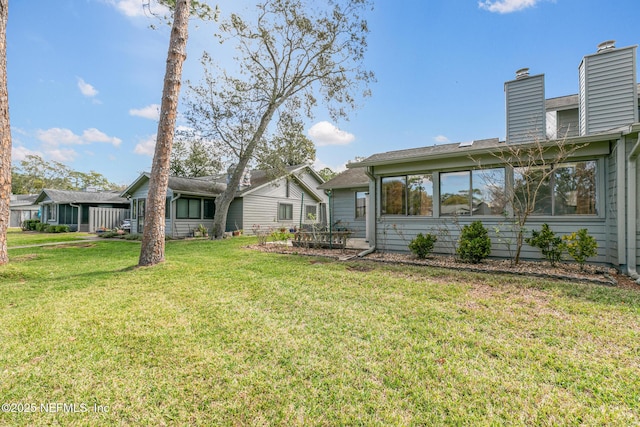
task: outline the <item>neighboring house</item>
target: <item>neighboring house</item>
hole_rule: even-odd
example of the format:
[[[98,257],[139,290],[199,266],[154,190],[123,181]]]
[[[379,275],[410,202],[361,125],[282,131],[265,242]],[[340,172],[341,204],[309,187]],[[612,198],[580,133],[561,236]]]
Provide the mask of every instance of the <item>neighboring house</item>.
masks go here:
[[[366,238],[367,232],[366,228],[368,211],[369,189],[369,178],[365,172],[365,168],[352,168],[343,172],[319,186],[318,188],[325,191],[328,197],[329,215],[329,221],[336,228],[345,228],[349,230],[353,233],[350,237],[359,238]]]
[[[35,201],[38,195],[12,195],[10,197],[10,218],[9,227],[21,227],[24,220],[39,219],[39,212],[40,206],[35,203]]]
[[[263,228],[280,227],[290,228],[296,225],[322,222],[326,221],[326,195],[316,189],[323,181],[316,172],[306,164],[287,168],[287,176],[272,177],[264,171],[254,170],[246,175],[228,211],[226,226],[226,232],[243,230],[245,234],[251,234],[253,225],[259,225]],[[227,174],[213,177],[189,178],[170,177],[167,192],[166,223],[166,235],[174,237],[189,237],[200,223],[208,229],[212,229],[215,210],[215,200],[226,188]],[[132,232],[142,233],[144,225],[144,208],[148,191],[149,174],[145,173],[136,179],[121,195],[131,200],[132,218]]]
[[[129,200],[118,196],[118,192],[105,192],[75,191],[48,189],[43,189],[34,202],[41,206],[41,222],[53,225],[68,225],[72,231],[92,232],[101,227],[109,228],[116,228],[129,214]]]
[[[508,220],[502,214],[509,211],[504,196],[514,189],[514,170],[491,154],[509,144],[530,144],[535,140],[557,145],[560,140],[570,147],[580,147],[563,164],[553,165],[556,172],[546,185],[547,194],[538,198],[537,211],[527,222],[527,230],[538,229],[546,222],[560,236],[585,227],[598,241],[598,255],[592,261],[613,265],[635,277],[640,245],[637,222],[639,189],[638,158],[640,154],[636,46],[617,48],[610,42],[599,45],[596,53],[585,56],[579,66],[579,94],[546,100],[544,89],[544,75],[529,76],[527,69],[519,70],[516,79],[505,83],[506,107],[506,141],[490,139],[388,152],[373,155],[360,162],[350,164],[347,168],[362,168],[370,178],[368,189],[372,214],[367,217],[370,244],[375,248],[388,251],[407,251],[409,242],[418,232],[439,234],[435,252],[450,253],[463,225],[479,219],[492,233],[492,256],[509,257],[509,249],[494,236],[496,226],[508,237]],[[540,258],[540,251],[525,245],[522,256],[526,258]],[[352,221],[352,213],[346,212],[345,221]]]

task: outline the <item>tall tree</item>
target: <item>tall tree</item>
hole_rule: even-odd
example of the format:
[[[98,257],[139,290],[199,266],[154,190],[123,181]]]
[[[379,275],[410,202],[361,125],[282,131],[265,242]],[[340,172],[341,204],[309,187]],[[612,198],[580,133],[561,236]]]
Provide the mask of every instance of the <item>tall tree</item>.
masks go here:
[[[10,219],[11,172],[11,145],[12,147],[9,113],[6,58],[6,29],[8,17],[8,0],[0,0],[0,133],[0,241],[0,265],[8,263],[7,232]]]
[[[300,110],[310,117],[318,95],[324,100],[332,119],[346,118],[348,109],[355,107],[357,94],[362,88],[362,95],[368,95],[368,83],[373,80],[373,74],[363,69],[363,60],[366,49],[367,23],[362,15],[369,6],[369,0],[336,0],[322,4],[309,0],[264,0],[258,7],[258,16],[255,23],[247,21],[235,14],[221,25],[222,40],[234,40],[240,53],[236,61],[239,68],[237,78],[223,71],[215,74],[207,70],[212,61],[205,55],[205,81],[199,86],[190,86],[191,94],[185,115],[192,125],[209,138],[227,145],[231,162],[236,166],[224,193],[217,198],[212,237],[219,238],[224,234],[228,209],[244,172],[261,146],[266,146],[271,139],[267,134],[273,118],[279,123],[294,118]]]
[[[192,10],[201,17],[209,16],[210,9],[206,4],[191,0],[165,0],[159,1],[173,9],[173,20],[169,44],[156,143],[149,183],[149,190],[147,198],[145,216],[145,223],[138,266],[152,266],[165,260],[165,205],[170,166],[170,159],[173,141],[181,82],[183,64],[186,58],[186,49],[188,37],[188,29],[189,17]]]
[[[187,136],[181,134],[181,138],[176,138],[171,155],[170,170],[171,175],[175,176],[192,178],[215,175],[222,170],[222,164],[213,143],[191,135]]]

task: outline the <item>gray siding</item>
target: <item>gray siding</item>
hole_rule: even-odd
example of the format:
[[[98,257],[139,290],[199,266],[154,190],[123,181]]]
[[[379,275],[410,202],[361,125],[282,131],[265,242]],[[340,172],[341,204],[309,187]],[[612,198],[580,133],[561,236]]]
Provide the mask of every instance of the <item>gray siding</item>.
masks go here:
[[[338,227],[350,229],[353,233],[352,237],[357,238],[365,238],[366,223],[364,218],[355,219],[355,193],[361,191],[366,192],[370,189],[367,187],[357,189],[345,189],[333,190],[333,195],[331,200],[332,216],[332,220],[334,224],[339,221]]]
[[[566,137],[574,137],[579,136],[579,111],[577,108],[567,110],[557,111],[557,138],[562,139]]]
[[[525,77],[511,81],[505,83],[506,101],[506,122],[507,126],[506,135],[506,139],[507,143],[515,143],[535,139],[544,140],[546,135],[546,121],[544,75],[539,75],[535,76]]]
[[[638,121],[638,106],[636,76],[636,51],[635,46],[630,48],[609,49],[597,54],[586,56],[580,64],[580,72],[581,104],[580,121],[581,135],[587,135],[612,129],[617,127],[634,123]]]
[[[250,230],[244,230],[243,212],[243,208],[244,200],[241,198],[235,198],[231,204],[227,213],[226,227],[225,231],[230,232],[242,229],[246,235]]]

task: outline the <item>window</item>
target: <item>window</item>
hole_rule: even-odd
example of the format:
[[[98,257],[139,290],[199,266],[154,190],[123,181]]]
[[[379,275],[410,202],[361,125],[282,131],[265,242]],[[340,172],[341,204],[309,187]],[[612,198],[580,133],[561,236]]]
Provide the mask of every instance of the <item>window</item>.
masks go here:
[[[211,199],[205,199],[204,201],[203,199],[204,209],[204,218],[207,219],[213,219],[215,214],[215,200]]]
[[[144,218],[145,214],[145,203],[146,199],[138,199],[138,207],[137,211],[138,217]]]
[[[137,219],[137,199],[133,199],[132,202],[132,206],[131,215],[132,219]]]
[[[490,215],[499,215],[503,213],[506,207],[505,180],[505,170],[501,168],[461,171],[440,173],[441,202],[440,211],[441,216]]]
[[[165,218],[167,219],[171,217],[171,198],[169,197],[166,198],[165,207]]]
[[[67,224],[69,225],[78,223],[77,218],[78,220],[78,208],[65,204],[61,204],[63,205],[59,205],[59,224]]]
[[[424,216],[432,216],[433,198],[433,183],[431,174],[423,174],[394,177],[388,177],[382,178],[382,186],[381,209],[383,215],[401,215]]]
[[[176,200],[176,218],[181,219],[201,219],[201,199],[187,198],[181,198]]]
[[[366,197],[368,193],[364,192],[355,192],[355,219],[366,219]]]
[[[304,213],[305,220],[312,221],[316,221],[317,219],[317,206],[315,205],[305,205],[305,215]]]
[[[282,203],[278,205],[278,221],[291,221],[293,218],[293,205],[291,204],[286,204]]]
[[[48,211],[47,220],[54,221],[56,220],[57,214],[56,216],[58,206],[55,204],[51,204],[46,207],[48,207]]]
[[[532,215],[552,215],[556,216],[571,215],[597,215],[597,187],[596,183],[597,161],[583,161],[529,169],[515,169],[514,174],[514,190],[515,198],[514,202],[522,211],[526,208],[529,198],[533,197],[535,191],[537,191],[533,208]]]

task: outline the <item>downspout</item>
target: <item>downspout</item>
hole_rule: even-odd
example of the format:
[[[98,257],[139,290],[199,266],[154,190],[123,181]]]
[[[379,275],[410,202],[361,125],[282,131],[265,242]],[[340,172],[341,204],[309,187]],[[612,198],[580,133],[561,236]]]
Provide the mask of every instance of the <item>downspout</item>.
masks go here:
[[[329,245],[331,250],[332,248],[332,227],[333,223],[332,206],[331,202],[332,202],[333,191],[329,189],[328,196],[329,217]]]
[[[369,248],[357,254],[358,257],[363,257],[372,253],[376,250],[377,235],[377,228],[375,219],[376,205],[377,197],[376,199],[375,182],[375,178],[372,172],[372,168],[368,167],[365,169],[365,173],[374,183],[374,188],[373,197],[371,197],[371,189],[369,189],[369,201],[373,200],[375,205],[371,208],[370,203],[366,205],[367,213],[366,221],[373,221],[369,223],[373,225],[372,230],[372,237],[366,236],[369,240],[370,244]],[[373,220],[370,217],[373,211]]]
[[[640,276],[636,270],[637,266],[636,260],[637,248],[637,220],[636,216],[637,206],[637,199],[636,195],[637,189],[637,163],[640,152],[640,138],[631,150],[627,163],[628,178],[627,187],[627,225],[628,229],[627,238],[627,274],[640,283]]]

